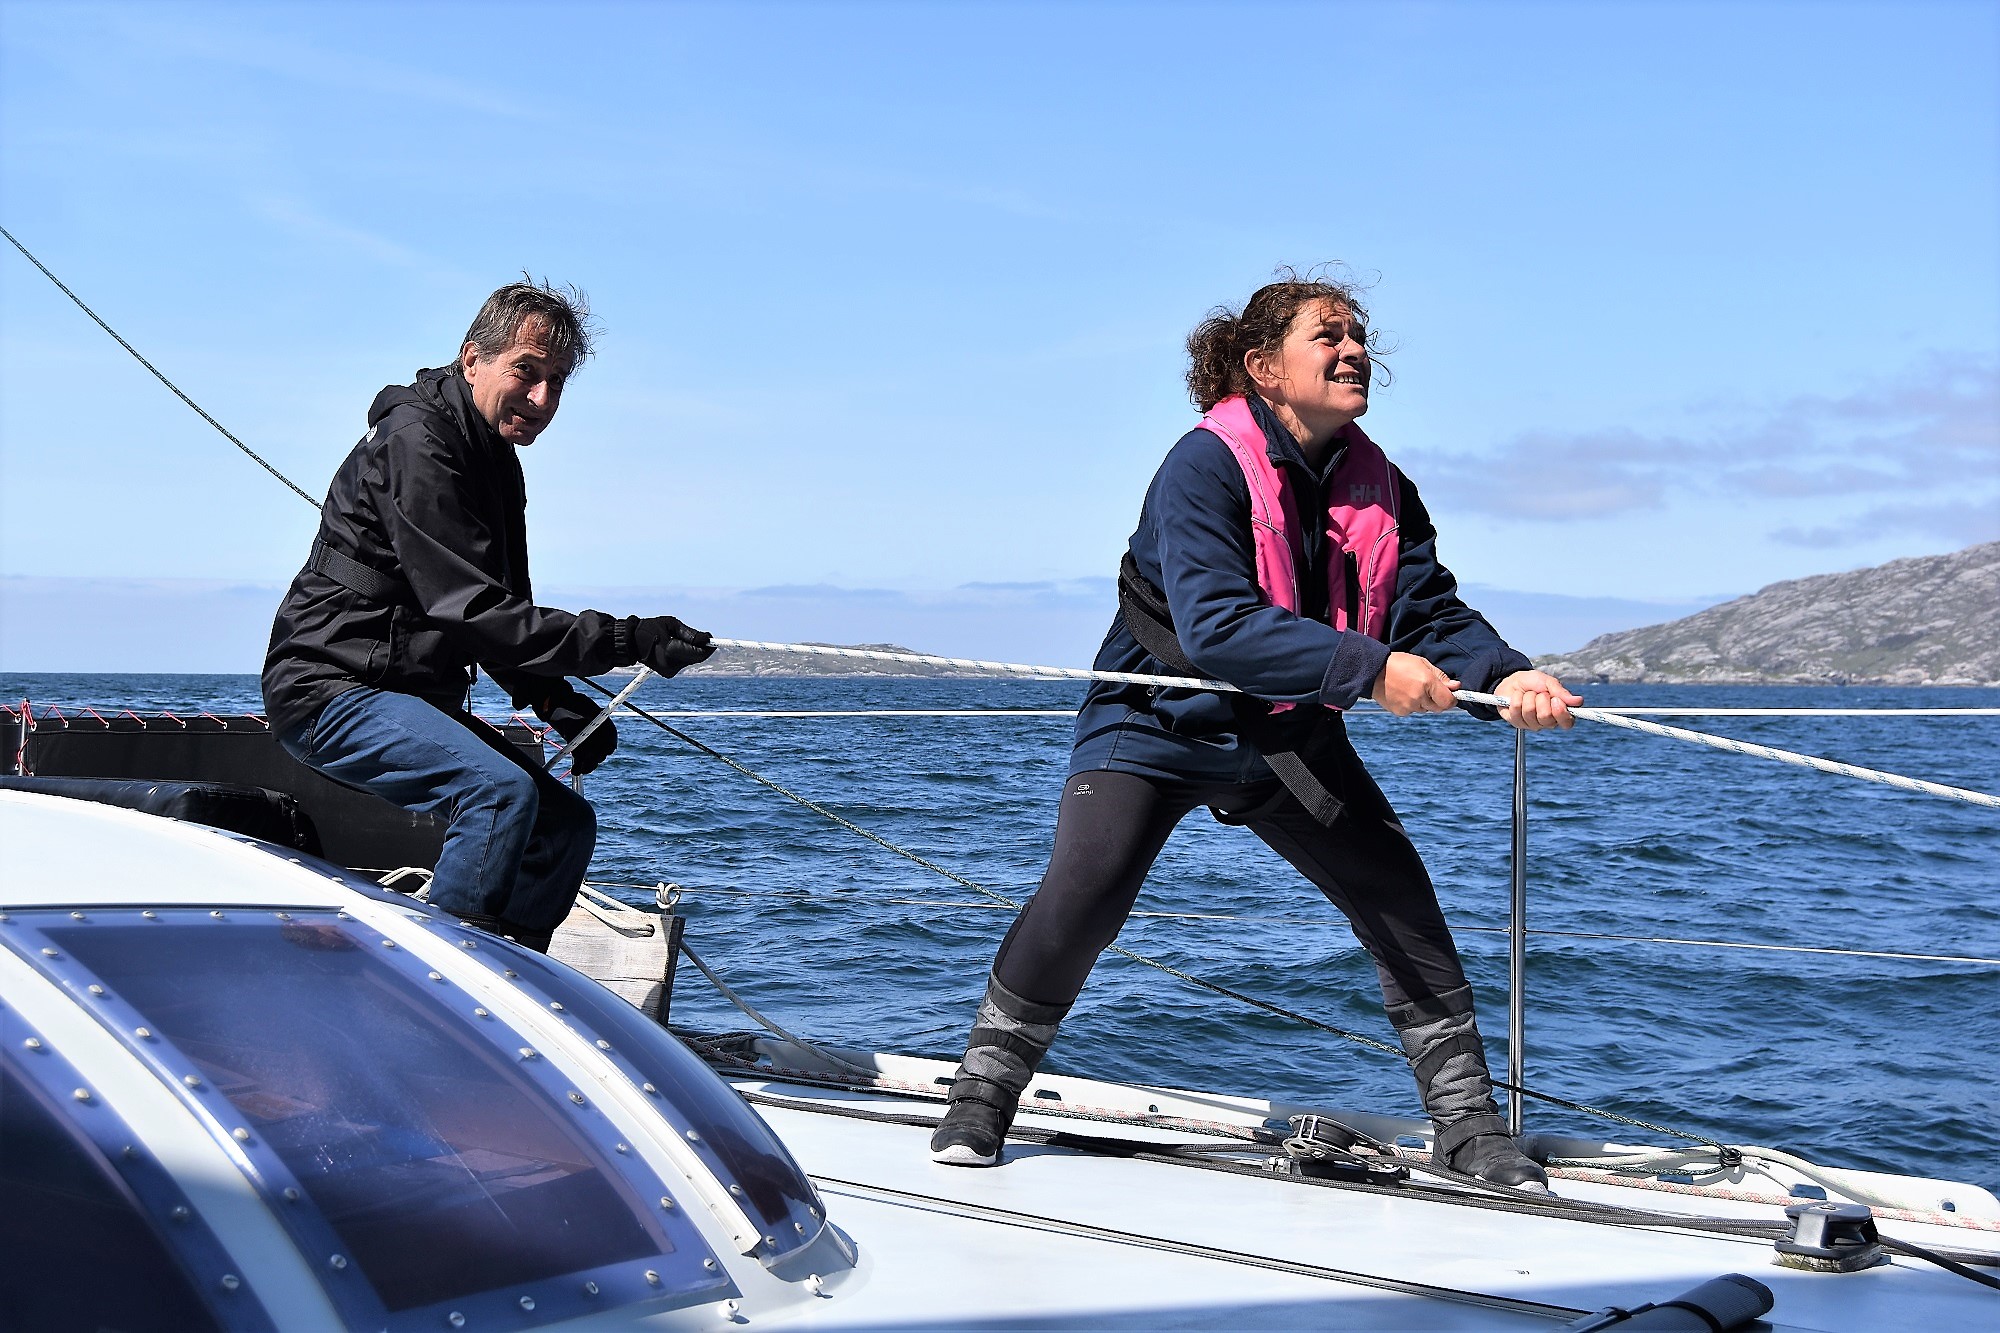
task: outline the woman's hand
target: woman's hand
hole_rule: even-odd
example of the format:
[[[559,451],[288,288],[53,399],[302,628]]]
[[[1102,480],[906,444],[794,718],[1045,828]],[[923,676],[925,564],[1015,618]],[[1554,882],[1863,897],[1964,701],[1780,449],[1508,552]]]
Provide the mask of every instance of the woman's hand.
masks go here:
[[[1517,729],[1533,731],[1557,727],[1565,729],[1573,727],[1575,719],[1568,709],[1583,702],[1582,698],[1566,689],[1556,678],[1538,670],[1526,670],[1513,673],[1491,689],[1491,693],[1509,699],[1513,705],[1501,711],[1502,716]]]
[[[1460,685],[1427,659],[1413,654],[1392,651],[1370,689],[1373,700],[1391,713],[1399,716],[1445,711],[1455,706],[1453,692]]]

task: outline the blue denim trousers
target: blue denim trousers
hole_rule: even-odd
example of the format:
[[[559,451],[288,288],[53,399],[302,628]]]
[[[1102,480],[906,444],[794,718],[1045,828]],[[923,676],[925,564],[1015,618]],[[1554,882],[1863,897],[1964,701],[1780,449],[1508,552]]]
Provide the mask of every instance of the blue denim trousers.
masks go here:
[[[416,696],[363,687],[336,695],[309,725],[276,737],[289,754],[336,782],[372,792],[408,810],[443,815],[449,823],[428,899],[449,912],[489,914],[535,932],[554,928],[570,911],[594,849],[597,821],[589,803],[542,769],[531,767],[495,729],[465,713],[444,710]]]

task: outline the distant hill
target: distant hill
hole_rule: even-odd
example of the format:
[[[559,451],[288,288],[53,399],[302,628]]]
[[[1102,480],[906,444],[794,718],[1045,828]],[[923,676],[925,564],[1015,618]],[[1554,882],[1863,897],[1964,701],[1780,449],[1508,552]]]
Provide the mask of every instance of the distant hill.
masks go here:
[[[2000,686],[2000,542],[1991,542],[1946,555],[1898,560],[1868,569],[1777,583],[1752,594],[1664,624],[1599,636],[1575,651],[1543,656],[1537,664],[1574,683],[1742,683]]]
[[[681,676],[787,677],[854,676],[881,677],[990,677],[990,673],[913,664],[724,647],[706,662],[681,672]],[[917,651],[891,642],[814,646],[836,646],[907,654]]]

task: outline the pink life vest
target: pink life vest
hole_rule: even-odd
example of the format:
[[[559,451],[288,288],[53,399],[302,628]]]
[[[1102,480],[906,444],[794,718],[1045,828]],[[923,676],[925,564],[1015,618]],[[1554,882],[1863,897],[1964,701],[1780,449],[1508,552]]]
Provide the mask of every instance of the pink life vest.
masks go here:
[[[1344,432],[1345,451],[1328,484],[1325,529],[1334,549],[1350,554],[1359,578],[1359,612],[1350,626],[1344,560],[1327,560],[1329,622],[1337,629],[1355,629],[1384,642],[1397,579],[1399,548],[1399,490],[1391,462],[1356,424],[1349,423]],[[1267,441],[1242,395],[1220,400],[1198,423],[1218,436],[1228,447],[1242,469],[1249,492],[1258,584],[1268,602],[1296,614],[1302,603],[1296,569],[1305,547],[1301,522],[1288,475],[1269,459]]]

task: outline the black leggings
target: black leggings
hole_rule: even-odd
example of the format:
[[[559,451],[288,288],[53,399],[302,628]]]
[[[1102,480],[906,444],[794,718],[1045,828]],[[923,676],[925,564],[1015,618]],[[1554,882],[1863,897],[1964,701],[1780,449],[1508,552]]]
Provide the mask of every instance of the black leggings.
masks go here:
[[[1197,806],[1209,805],[1225,823],[1244,824],[1310,880],[1346,915],[1357,937],[1376,962],[1385,1001],[1390,1006],[1433,1000],[1467,986],[1459,958],[1422,861],[1384,795],[1348,746],[1339,765],[1343,810],[1331,827],[1322,826],[1274,779],[1245,785],[1171,781],[1103,770],[1072,775],[1062,796],[1052,858],[1039,890],[1023,909],[1000,946],[993,972],[1010,991],[1035,1003],[1065,1005],[1075,1000],[1099,954],[1115,940],[1134,904],[1146,874],[1178,821]]]

